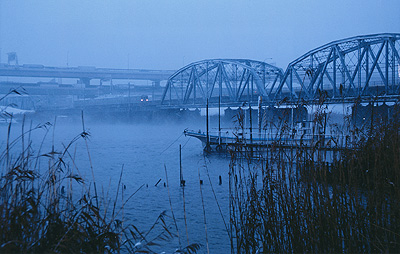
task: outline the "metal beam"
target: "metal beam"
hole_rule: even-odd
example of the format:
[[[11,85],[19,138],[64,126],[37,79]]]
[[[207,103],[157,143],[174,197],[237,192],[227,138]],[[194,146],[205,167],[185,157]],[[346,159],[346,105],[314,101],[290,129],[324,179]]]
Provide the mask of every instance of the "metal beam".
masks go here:
[[[378,68],[376,69],[380,70],[380,67],[379,69],[379,65],[377,65],[377,63],[384,46],[384,44],[383,43],[378,52],[377,57],[375,57],[371,49],[369,49],[369,51],[373,59],[373,64],[371,68],[371,70],[367,77],[365,85],[362,93],[360,94],[363,94],[367,86],[368,85],[371,78],[374,70],[376,66],[378,66]],[[381,71],[380,72],[382,78],[382,74]]]

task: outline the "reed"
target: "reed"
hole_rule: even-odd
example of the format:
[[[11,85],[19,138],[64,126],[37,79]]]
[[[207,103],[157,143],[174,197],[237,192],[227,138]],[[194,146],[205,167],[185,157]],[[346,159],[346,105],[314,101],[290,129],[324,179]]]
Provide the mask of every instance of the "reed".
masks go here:
[[[125,206],[144,185],[140,187],[126,198],[124,198],[123,172],[122,168],[114,198],[108,198],[108,190],[106,196],[99,197],[94,174],[88,143],[90,133],[86,131],[82,114],[82,132],[77,135],[60,151],[55,150],[54,139],[56,118],[53,125],[48,123],[31,126],[27,129],[25,125],[25,116],[22,123],[21,134],[14,139],[11,138],[12,122],[13,116],[1,109],[0,117],[9,120],[7,132],[7,138],[4,150],[0,152],[0,165],[1,169],[0,184],[0,253],[114,253],[118,252],[137,253],[155,253],[154,247],[164,244],[175,236],[170,230],[171,226],[170,219],[165,211],[161,213],[149,229],[143,231],[125,221],[124,212]],[[76,146],[78,142],[84,142],[88,156],[93,181],[88,181],[81,176],[75,161]],[[32,135],[37,135],[38,130],[44,130],[45,133],[37,151],[33,149]],[[176,250],[180,253],[196,253],[200,248],[200,244],[191,244]],[[47,152],[42,152],[46,138],[51,130],[53,130],[51,151]],[[0,101],[12,94],[24,94],[23,88],[19,88],[0,98]]]
[[[75,144],[84,140],[86,145],[90,134],[84,130],[74,138],[60,151],[54,150],[54,141],[50,152],[45,153],[41,152],[43,141],[38,152],[33,151],[31,133],[44,129],[46,134],[55,126],[48,123],[38,125],[27,130],[23,121],[21,135],[13,140],[10,135],[13,124],[9,123],[5,149],[0,154],[1,173],[0,186],[0,253],[49,253],[53,252],[72,253],[105,253],[125,251],[131,253],[153,253],[152,246],[162,243],[173,237],[169,230],[168,217],[165,212],[161,213],[151,228],[146,231],[139,231],[133,224],[123,224],[123,210],[127,202],[135,195],[136,191],[127,198],[122,200],[122,204],[116,205],[119,194],[119,189],[123,190],[122,177],[122,170],[116,193],[115,201],[109,210],[109,198],[93,194],[93,182],[89,182],[81,177],[73,159],[73,152],[70,151]]]
[[[397,252],[400,247],[400,158],[400,122],[398,106],[394,107],[393,117],[389,119],[375,115],[367,125],[357,127],[352,120],[354,116],[348,116],[342,126],[330,126],[332,130],[338,127],[344,133],[348,133],[346,148],[341,150],[340,155],[333,155],[321,148],[321,142],[329,143],[333,148],[339,148],[337,140],[321,141],[319,130],[325,130],[329,121],[329,113],[321,100],[313,116],[313,124],[321,127],[315,129],[311,148],[303,146],[301,139],[297,147],[292,149],[282,146],[287,141],[278,139],[271,147],[256,158],[248,156],[251,152],[245,144],[238,142],[236,150],[232,151],[229,175],[230,179],[230,221],[232,229],[233,242],[232,247],[236,253],[304,252]],[[280,128],[277,137],[289,134],[289,122],[276,124]]]

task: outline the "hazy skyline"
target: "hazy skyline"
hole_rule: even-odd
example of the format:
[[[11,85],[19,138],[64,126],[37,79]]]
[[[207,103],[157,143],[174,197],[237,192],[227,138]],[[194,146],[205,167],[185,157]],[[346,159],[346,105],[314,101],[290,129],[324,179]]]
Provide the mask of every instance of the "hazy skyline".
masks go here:
[[[329,42],[354,36],[379,33],[400,33],[400,0],[382,1],[359,0],[355,1],[319,1],[315,0],[303,1],[261,1],[257,0],[241,1],[190,1],[186,0],[162,1],[158,0],[134,1],[123,0],[119,1],[37,0],[33,1],[11,0],[0,0],[0,36],[1,62],[7,62],[7,52],[16,51],[20,64],[41,64],[49,66],[87,66],[119,68],[164,69],[178,69],[191,62],[212,58],[246,58],[274,63],[279,67],[285,69],[288,63],[310,50]]]

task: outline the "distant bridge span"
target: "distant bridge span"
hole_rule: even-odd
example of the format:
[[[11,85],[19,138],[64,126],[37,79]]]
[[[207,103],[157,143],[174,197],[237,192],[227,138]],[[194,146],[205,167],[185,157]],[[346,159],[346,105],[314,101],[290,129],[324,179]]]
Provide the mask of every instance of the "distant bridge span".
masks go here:
[[[257,103],[257,96],[262,96],[264,104],[274,105],[282,103],[289,104],[305,103],[311,104],[316,103],[322,99],[327,103],[366,101],[377,99],[381,101],[396,101],[400,99],[400,34],[385,33],[381,34],[358,36],[332,42],[312,50],[290,63],[285,72],[278,68],[263,62],[239,59],[222,59],[206,60],[190,64],[175,72],[168,80],[162,98],[162,105],[179,107],[204,106],[207,99],[215,104],[221,98],[222,104],[239,105],[244,102]]]
[[[156,81],[156,83],[167,79],[176,71],[164,70],[156,70],[134,69],[121,69],[99,68],[90,66],[70,67],[51,67],[35,64],[14,65],[4,64],[0,64],[0,76],[17,77],[37,77],[60,78],[77,78],[87,85],[89,85],[91,79],[109,80],[116,79],[146,80]]]

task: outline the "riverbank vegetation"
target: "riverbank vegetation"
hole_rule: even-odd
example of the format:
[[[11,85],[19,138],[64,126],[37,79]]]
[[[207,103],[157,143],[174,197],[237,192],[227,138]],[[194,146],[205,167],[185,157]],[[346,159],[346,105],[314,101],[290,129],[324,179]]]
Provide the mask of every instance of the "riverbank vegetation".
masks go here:
[[[357,111],[353,110],[352,115],[346,116],[342,125],[333,124],[327,128],[330,114],[322,101],[313,112],[312,140],[308,142],[303,135],[296,147],[285,146],[286,137],[293,135],[293,124],[288,121],[289,117],[283,117],[282,121],[267,123],[277,130],[276,139],[270,148],[260,153],[243,143],[243,136],[238,135],[238,144],[232,153],[229,170],[229,200],[230,222],[226,225],[231,243],[231,253],[342,252],[397,252],[400,247],[400,127],[399,107],[395,105],[389,117],[382,117],[372,111],[369,120],[360,125],[355,122]],[[54,126],[49,123],[26,127],[23,120],[21,134],[13,140],[10,135],[12,126],[11,121],[0,154],[1,177],[0,182],[0,253],[46,253],[50,252],[91,253],[112,253],[117,252],[140,253],[152,253],[166,245],[169,240],[175,236],[176,222],[172,223],[166,212],[162,212],[149,229],[144,231],[127,222],[123,216],[125,204],[135,197],[136,189],[127,199],[120,180],[113,197],[103,196],[94,179],[88,180],[82,177],[75,162],[74,146],[81,141],[85,147],[90,136],[83,125],[82,131],[59,151],[52,148],[46,152],[41,143],[35,151],[31,138],[34,132],[44,130],[44,139],[54,131]],[[176,253],[195,253],[201,247],[198,243],[177,250]],[[244,133],[244,115],[238,114],[238,132]],[[331,136],[327,141],[324,136],[327,129],[341,135]],[[323,144],[329,144],[331,149],[323,149]]]
[[[352,253],[377,252],[398,252],[400,245],[400,130],[399,106],[395,105],[389,117],[372,117],[365,125],[357,126],[354,122],[356,111],[347,117],[345,123],[340,129],[346,136],[347,144],[343,147],[339,147],[335,140],[331,140],[331,146],[341,151],[339,156],[333,152],[318,148],[318,138],[311,148],[299,145],[296,149],[283,148],[284,140],[276,141],[272,148],[259,157],[249,159],[250,152],[242,147],[231,153],[232,157],[230,167],[230,195],[231,241],[232,253],[265,253],[310,252],[348,252]],[[329,113],[321,104],[314,114],[313,121],[316,125],[325,123]],[[284,132],[290,129],[287,122],[279,131]]]
[[[134,196],[143,186],[139,186],[136,190],[129,194],[122,183],[123,173],[123,167],[115,190],[104,190],[102,186],[96,185],[95,176],[88,145],[90,134],[85,128],[82,112],[82,132],[77,135],[67,144],[62,144],[62,150],[55,149],[54,138],[56,118],[53,124],[47,123],[33,126],[32,121],[28,127],[24,117],[18,120],[22,124],[14,124],[13,115],[0,108],[0,117],[7,125],[5,137],[0,143],[0,253],[155,253],[167,248],[173,248],[178,253],[196,253],[200,248],[200,244],[191,244],[187,246],[175,246],[170,240],[176,236],[171,230],[173,221],[165,210],[156,218],[149,218],[151,226],[146,230],[139,229],[129,221],[133,218],[127,218],[124,211],[125,205],[129,202],[134,202]],[[89,169],[92,179],[84,179],[75,160],[77,146],[86,147],[87,159],[90,165]],[[0,99],[0,101],[11,94],[21,95],[24,90],[13,90]],[[39,144],[34,142],[32,137],[37,137],[43,134],[43,138]],[[17,125],[19,130],[14,130]]]
[[[84,130],[60,151],[54,150],[54,144],[49,152],[34,151],[30,136],[36,131],[45,130],[45,138],[53,126],[48,123],[24,130],[24,123],[22,123],[22,134],[12,141],[9,134],[13,124],[9,123],[4,150],[0,154],[1,169],[0,190],[0,253],[111,253],[123,251],[131,253],[139,252],[152,253],[152,247],[173,237],[167,224],[168,218],[165,212],[161,213],[152,226],[148,231],[141,231],[133,225],[125,223],[122,215],[125,204],[133,197],[136,192],[132,193],[128,198],[122,199],[123,187],[119,181],[114,198],[101,196],[94,180],[90,181],[82,178],[75,164],[72,148],[77,142],[87,142],[90,134]]]

